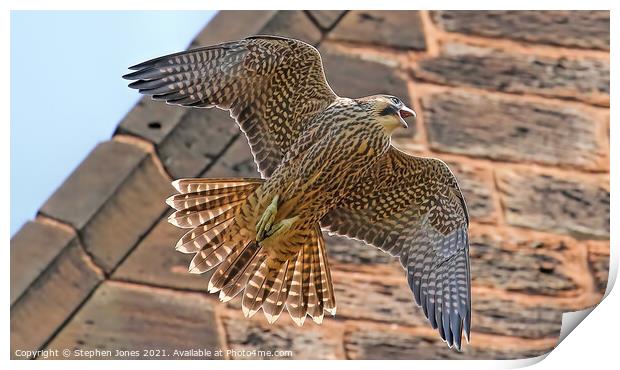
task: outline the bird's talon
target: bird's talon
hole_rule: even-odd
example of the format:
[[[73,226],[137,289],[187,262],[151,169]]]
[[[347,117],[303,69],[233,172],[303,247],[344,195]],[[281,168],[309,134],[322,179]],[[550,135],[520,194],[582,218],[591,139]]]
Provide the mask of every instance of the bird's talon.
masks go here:
[[[270,232],[273,227],[273,223],[278,210],[277,205],[278,207],[279,196],[275,195],[268,207],[264,211],[256,225],[256,240],[259,242],[265,239],[265,238]]]
[[[268,234],[268,237],[273,237],[281,234],[286,232],[291,229],[292,225],[297,221],[299,217],[297,216],[283,220],[276,224],[272,226]]]

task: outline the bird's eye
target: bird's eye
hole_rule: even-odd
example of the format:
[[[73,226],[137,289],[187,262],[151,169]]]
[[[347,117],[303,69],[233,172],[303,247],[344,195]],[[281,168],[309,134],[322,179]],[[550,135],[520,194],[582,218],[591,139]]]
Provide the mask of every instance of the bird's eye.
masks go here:
[[[399,105],[401,103],[399,99],[395,97],[392,97],[391,100],[394,104]]]

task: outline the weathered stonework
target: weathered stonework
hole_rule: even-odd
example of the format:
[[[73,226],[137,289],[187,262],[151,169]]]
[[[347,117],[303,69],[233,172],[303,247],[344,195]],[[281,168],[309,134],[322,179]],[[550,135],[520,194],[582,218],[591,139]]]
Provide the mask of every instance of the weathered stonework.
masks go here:
[[[77,239],[73,239],[38,278],[34,281],[20,298],[11,308],[10,320],[11,334],[11,358],[17,358],[17,350],[35,351],[42,348],[48,340],[54,337],[56,331],[62,328],[66,319],[78,308],[91,292],[104,278],[102,273],[84,252]]]
[[[464,345],[463,353],[449,349],[439,336],[434,333],[422,334],[407,333],[406,331],[401,331],[396,327],[381,329],[370,327],[348,332],[345,338],[345,348],[347,352],[347,358],[360,360],[377,359],[403,360],[424,359],[475,359],[479,358],[492,359],[520,359],[538,356],[552,350],[553,344],[542,348],[536,348],[537,343],[530,346],[519,346],[514,343],[509,346],[494,347],[472,346]]]
[[[580,48],[609,50],[610,30],[610,11],[544,11],[538,10],[522,11],[496,10],[494,11],[433,11],[433,19],[441,26],[448,31],[487,37],[504,38],[528,42]]]
[[[422,26],[422,22],[418,11],[353,10],[348,12],[334,29],[329,33],[329,39],[339,40],[390,47],[401,49],[423,50],[426,49],[426,42]]]
[[[606,167],[604,152],[605,145],[599,137],[600,125],[596,118],[586,112],[571,107],[554,104],[536,103],[514,99],[493,97],[480,94],[457,92],[446,92],[427,96],[423,101],[426,127],[431,147],[440,151],[492,159],[519,162],[530,162],[569,167],[580,167],[588,169],[602,169]]]
[[[282,11],[278,11],[261,30],[259,34],[282,36],[289,37],[305,41],[314,45],[318,44],[321,38],[321,32],[314,25],[303,11],[299,10],[286,10]]]
[[[56,227],[47,223],[39,221],[35,221],[26,223],[11,240],[10,255],[10,277],[11,287],[10,292],[11,306],[39,276],[62,252],[69,245],[75,242],[75,234],[63,228]]]
[[[192,354],[183,352],[194,349],[203,349],[212,351],[225,350],[216,325],[214,312],[210,302],[198,293],[182,293],[112,282],[102,284],[91,298],[72,319],[65,328],[46,348],[53,349],[69,349],[73,351],[69,358],[77,358],[74,351],[78,349],[89,351],[96,349],[113,352],[110,356],[105,355],[97,358],[118,359],[152,358],[167,359],[194,359],[225,358],[223,356]],[[115,355],[116,350],[137,351],[138,355]]]
[[[516,53],[492,48],[455,43],[443,44],[441,55],[434,57],[424,58],[412,68],[415,79],[453,86],[468,86],[510,93],[531,94],[585,101],[591,103],[605,106],[609,106],[609,60],[586,58],[574,58],[541,56],[531,53]]]
[[[239,130],[237,125],[227,112],[216,109],[185,109],[186,111],[175,130],[165,138],[158,147],[158,153],[165,167],[173,178],[196,177],[217,159],[231,142],[237,137]]]
[[[331,29],[336,23],[347,11],[337,10],[311,10],[306,12],[317,22],[320,28],[324,31]]]
[[[581,275],[588,273],[582,269],[586,266],[577,262],[586,255],[575,241],[566,238],[545,236],[541,234],[529,233],[524,235],[514,230],[497,230],[491,227],[473,228],[470,237],[471,275],[473,284],[517,293],[555,296],[578,295],[587,283],[583,279],[588,278]]]
[[[231,359],[343,359],[342,336],[343,327],[334,321],[326,319],[319,327],[310,320],[302,328],[298,327],[287,317],[281,317],[275,324],[269,325],[261,313],[250,319],[244,318],[240,311],[235,310],[234,312],[227,312],[223,318],[224,326],[228,334],[227,341],[229,347],[236,352]],[[263,356],[251,353],[254,351],[261,351],[274,353],[276,351],[291,351],[291,354],[284,354],[278,357],[274,356]]]
[[[610,191],[601,184],[590,181],[579,181],[573,178],[563,178],[541,173],[524,173],[520,171],[504,170],[498,173],[498,185],[504,207],[506,220],[509,224],[547,231],[573,235],[579,238],[609,238]]]
[[[180,237],[189,230],[178,228],[170,224],[163,218],[118,268],[112,276],[113,279],[124,280],[139,283],[180,289],[202,291],[206,290],[210,274],[197,275],[188,273],[188,267],[193,255],[183,254],[175,250],[175,246]]]

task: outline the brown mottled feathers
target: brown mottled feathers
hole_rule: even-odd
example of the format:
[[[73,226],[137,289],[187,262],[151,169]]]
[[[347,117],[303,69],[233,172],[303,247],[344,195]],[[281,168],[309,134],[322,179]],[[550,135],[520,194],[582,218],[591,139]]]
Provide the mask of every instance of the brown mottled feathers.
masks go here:
[[[302,325],[308,315],[321,324],[325,312],[336,314],[336,304],[330,269],[321,227],[337,234],[361,240],[399,258],[416,301],[433,327],[449,345],[460,349],[462,333],[469,339],[471,324],[471,299],[467,208],[455,178],[446,165],[438,160],[407,155],[391,146],[391,135],[396,128],[406,126],[404,118],[416,115],[397,97],[382,95],[353,99],[336,96],[327,83],[318,50],[302,41],[270,36],[257,36],[160,57],[131,67],[135,71],[123,77],[134,81],[129,86],[170,104],[228,110],[246,136],[263,179],[181,179],[172,183],[178,192],[166,201],[175,211],[168,219],[175,226],[191,229],[177,243],[177,251],[194,254],[189,272],[198,273],[214,270],[207,289],[226,302],[240,293],[244,315],[252,316],[262,308],[269,323],[275,322],[286,307],[295,324]]]
[[[243,40],[195,49],[158,58],[130,67],[136,71],[122,77],[136,81],[128,85],[144,94],[152,95],[154,99],[177,105],[199,107],[216,107],[228,110],[246,135],[259,170],[263,177],[269,177],[278,165],[283,155],[301,132],[304,121],[314,113],[321,111],[337,98],[325,80],[320,54],[313,46],[300,41],[270,36],[255,36]]]
[[[463,328],[469,341],[471,318],[471,295],[467,229],[468,225],[467,208],[455,178],[444,162],[436,159],[413,157],[392,147],[366,174],[365,179],[358,184],[356,188],[321,220],[321,225],[333,233],[360,240],[400,258],[401,263],[407,271],[408,281],[417,302],[423,309],[433,328],[437,328],[442,338],[451,346],[461,347],[461,339]]]

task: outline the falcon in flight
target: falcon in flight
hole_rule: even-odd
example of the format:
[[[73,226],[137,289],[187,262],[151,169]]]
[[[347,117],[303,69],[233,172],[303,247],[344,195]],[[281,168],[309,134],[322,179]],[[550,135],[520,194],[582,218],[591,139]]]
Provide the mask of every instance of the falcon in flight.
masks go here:
[[[398,128],[408,126],[404,118],[415,117],[415,112],[393,95],[377,95],[356,99],[337,96],[326,81],[319,52],[312,46],[297,40],[271,36],[254,36],[245,39],[164,56],[129,67],[135,71],[122,77],[135,81],[128,85],[142,93],[175,105],[228,110],[247,138],[262,178],[179,179],[172,183],[178,193],[166,200],[176,211],[168,219],[173,225],[190,230],[175,245],[178,252],[194,254],[189,272],[202,273],[214,269],[208,285],[209,292],[219,292],[220,300],[228,301],[243,291],[242,306],[245,316],[252,317],[261,307],[269,323],[275,322],[285,307],[297,325],[302,325],[307,315],[320,324],[326,311],[335,316],[336,303],[322,230],[362,241],[400,259],[416,302],[448,346],[460,349],[463,330],[468,341],[471,323],[471,301],[467,206],[454,176],[443,161],[405,154],[391,145],[391,134]]]

